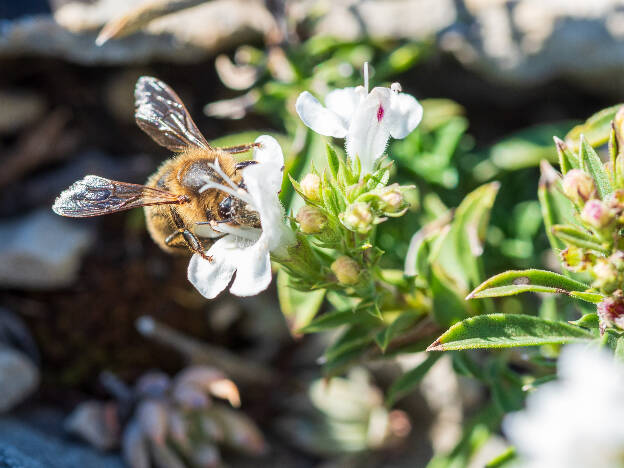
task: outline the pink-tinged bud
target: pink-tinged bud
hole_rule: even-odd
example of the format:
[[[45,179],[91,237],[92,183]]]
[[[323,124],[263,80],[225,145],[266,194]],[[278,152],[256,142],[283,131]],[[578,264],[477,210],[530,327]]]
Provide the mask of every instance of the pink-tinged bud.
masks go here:
[[[300,230],[305,234],[316,234],[321,232],[327,225],[327,219],[321,210],[313,206],[305,205],[299,209],[295,220],[299,223]]]
[[[330,268],[336,277],[339,283],[346,285],[351,285],[358,284],[360,269],[358,262],[347,256],[342,256],[333,262]]]
[[[369,232],[373,225],[374,218],[368,203],[362,202],[356,202],[349,206],[344,213],[340,213],[340,218],[345,227],[353,231],[363,234]]]
[[[586,203],[581,213],[581,219],[589,225],[597,229],[602,229],[608,227],[614,219],[613,213],[611,211],[604,203],[596,199],[592,199]]]
[[[601,333],[604,333],[605,327],[614,325],[620,328],[624,329],[624,300],[620,297],[609,297],[600,302],[597,307],[597,312],[600,319],[600,325]]]
[[[321,180],[319,176],[313,173],[309,173],[300,181],[300,187],[303,194],[309,199],[313,201],[317,201],[320,200]]]
[[[568,198],[578,205],[582,205],[590,199],[596,198],[596,189],[594,181],[589,174],[579,169],[572,169],[567,172],[562,181],[562,187],[565,194]]]

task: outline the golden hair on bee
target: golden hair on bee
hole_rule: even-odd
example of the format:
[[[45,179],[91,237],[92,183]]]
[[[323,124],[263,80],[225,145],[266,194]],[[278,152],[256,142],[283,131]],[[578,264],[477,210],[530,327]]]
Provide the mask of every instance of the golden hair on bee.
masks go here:
[[[158,143],[177,154],[163,163],[144,185],[125,183],[91,175],[85,177],[60,194],[53,206],[53,210],[60,215],[74,217],[96,216],[138,207],[144,207],[148,232],[156,243],[166,252],[186,252],[197,253],[209,260],[205,253],[216,239],[223,235],[214,229],[215,223],[227,223],[259,228],[259,219],[257,213],[249,209],[236,195],[245,189],[240,170],[255,161],[236,162],[232,155],[248,151],[256,147],[254,143],[228,148],[217,148],[210,145],[199,131],[179,97],[169,86],[153,77],[140,77],[135,88],[135,118],[138,126]]]

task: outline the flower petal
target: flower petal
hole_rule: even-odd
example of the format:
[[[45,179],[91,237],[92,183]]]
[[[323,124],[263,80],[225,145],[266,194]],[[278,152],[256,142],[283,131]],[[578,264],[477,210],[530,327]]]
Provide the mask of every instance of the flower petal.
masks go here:
[[[336,89],[328,94],[325,99],[325,104],[328,109],[338,115],[342,120],[344,127],[348,128],[350,122],[360,102],[366,97],[367,93],[361,85],[357,87],[349,87],[341,89]]]
[[[264,188],[276,192],[280,192],[282,183],[284,163],[284,157],[281,147],[276,139],[268,135],[261,135],[254,142],[261,145],[254,149],[253,155],[254,160],[261,164],[249,166],[243,170],[243,176],[247,173],[248,169],[262,167],[261,171],[264,178],[260,183],[270,186]]]
[[[227,287],[236,269],[236,250],[238,246],[235,236],[228,235],[216,241],[214,245],[208,250],[207,255],[212,257],[213,261],[211,262],[196,254],[191,258],[188,268],[188,279],[199,292],[206,298],[211,299],[217,296],[221,291]]]
[[[352,119],[346,139],[346,153],[351,157],[359,156],[363,172],[372,172],[375,162],[384,152],[390,135],[387,129],[381,123],[390,104],[390,95],[391,91],[387,88],[375,88],[358,107]]]
[[[263,291],[268,287],[272,280],[270,258],[268,247],[264,239],[261,239],[252,246],[240,252],[238,266],[235,278],[229,292],[238,296],[249,296],[257,294]]]
[[[323,106],[317,99],[308,92],[304,91],[299,96],[296,102],[296,110],[303,123],[317,133],[327,136],[331,136],[340,138],[344,138],[347,133],[347,128],[342,119],[339,115]]]
[[[259,213],[262,230],[261,240],[266,239],[269,250],[273,250],[283,244],[291,244],[294,240],[294,236],[291,230],[286,227],[283,220],[284,216],[283,208],[278,197],[278,191],[281,186],[281,167],[277,169],[271,164],[264,164],[260,163],[243,169],[243,178],[249,194],[253,201],[254,207]]]
[[[383,117],[382,123],[393,138],[400,139],[404,138],[412,132],[419,124],[423,115],[423,109],[420,103],[411,95],[404,93],[391,92],[389,109],[386,110]]]

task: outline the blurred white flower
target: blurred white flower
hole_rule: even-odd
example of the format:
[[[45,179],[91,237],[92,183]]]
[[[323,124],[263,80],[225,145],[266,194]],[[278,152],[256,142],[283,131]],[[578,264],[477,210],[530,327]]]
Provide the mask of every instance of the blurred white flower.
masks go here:
[[[543,385],[527,398],[526,410],[506,416],[503,425],[504,432],[515,446],[520,457],[520,466],[528,468],[620,468],[624,466],[624,366],[614,360],[613,356],[599,349],[580,346],[567,346],[563,351],[558,362],[558,380]]]
[[[236,276],[230,289],[231,293],[240,296],[248,296],[257,294],[267,288],[271,281],[270,251],[283,254],[283,250],[294,241],[294,233],[284,224],[284,212],[278,196],[281,187],[284,162],[282,151],[277,141],[272,137],[263,134],[255,142],[261,144],[254,151],[254,158],[258,163],[244,168],[242,174],[247,191],[235,190],[235,186],[224,186],[211,181],[207,182],[201,190],[216,188],[223,190],[240,199],[259,214],[261,229],[223,224],[214,224],[212,228],[225,235],[216,241],[206,253],[213,261],[208,261],[197,254],[193,255],[188,267],[188,279],[202,295],[210,299],[216,297],[230,282],[235,272]]]
[[[404,138],[416,128],[422,119],[423,109],[419,102],[412,96],[402,92],[399,83],[393,83],[390,88],[376,87],[368,93],[367,63],[365,65],[365,85],[334,90],[325,97],[325,107],[311,94],[305,91],[299,95],[296,104],[296,110],[304,124],[319,134],[340,138],[346,138],[346,150],[349,157],[353,158],[357,155],[360,159],[363,173],[372,172],[375,163],[385,150],[389,137],[400,139]]]

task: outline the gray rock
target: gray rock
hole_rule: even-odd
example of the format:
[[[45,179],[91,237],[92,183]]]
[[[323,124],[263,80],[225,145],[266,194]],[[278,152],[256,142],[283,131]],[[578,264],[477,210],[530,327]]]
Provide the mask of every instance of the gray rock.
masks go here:
[[[7,411],[14,407],[34,392],[38,385],[40,379],[38,369],[33,363],[28,356],[21,352],[11,348],[0,347],[0,413]]]
[[[55,12],[55,17],[41,15],[9,21],[0,21],[0,58],[28,55],[61,57],[68,60],[84,64],[133,64],[163,61],[178,63],[198,62],[211,55],[239,44],[260,39],[274,22],[261,2],[238,0],[214,0],[203,5],[161,18],[150,23],[145,31],[120,40],[110,41],[101,47],[96,46],[95,41],[98,30],[108,21],[140,3],[140,0],[99,0],[87,3],[76,1],[65,4]]]
[[[624,96],[624,77],[621,72],[624,62],[624,6],[620,0],[581,1],[557,0],[462,0],[459,17],[451,26],[440,32],[439,41],[441,48],[452,53],[467,66],[500,81],[522,85],[530,85],[557,77],[564,77],[585,85],[594,91]]]
[[[91,245],[93,238],[91,227],[83,223],[62,218],[54,214],[48,209],[43,209],[11,222],[6,222],[0,225],[0,286],[28,289],[48,289],[66,286],[73,282],[80,266],[81,255]]]
[[[23,413],[18,416],[4,417],[0,418],[0,468],[123,468],[122,462],[117,455],[99,453],[84,444],[64,437],[62,427],[62,415],[49,411],[40,411],[35,413]]]

